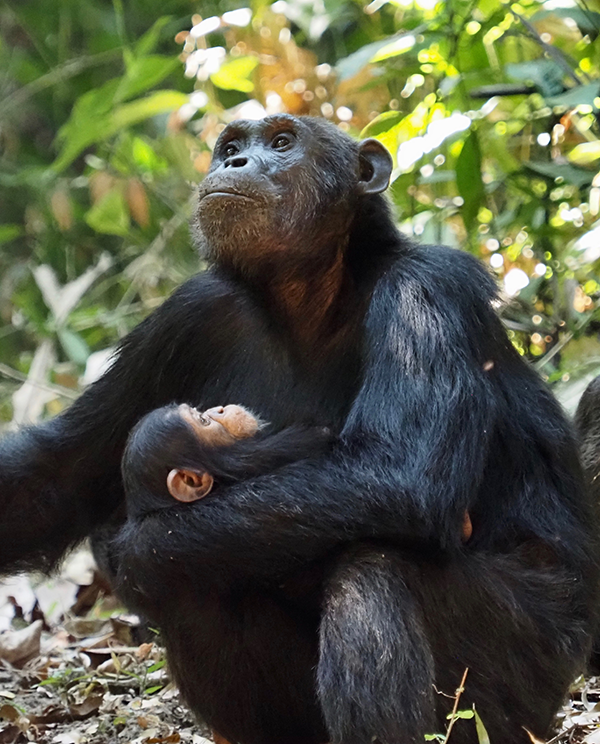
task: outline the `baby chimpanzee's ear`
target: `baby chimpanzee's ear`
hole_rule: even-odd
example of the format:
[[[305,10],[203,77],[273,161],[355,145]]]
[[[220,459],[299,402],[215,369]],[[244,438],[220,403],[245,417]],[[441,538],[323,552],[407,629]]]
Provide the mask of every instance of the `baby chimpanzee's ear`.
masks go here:
[[[202,498],[210,492],[214,484],[214,479],[209,473],[205,472],[199,473],[191,470],[175,469],[171,470],[167,478],[167,487],[170,494],[179,501],[184,502],[192,502]]]

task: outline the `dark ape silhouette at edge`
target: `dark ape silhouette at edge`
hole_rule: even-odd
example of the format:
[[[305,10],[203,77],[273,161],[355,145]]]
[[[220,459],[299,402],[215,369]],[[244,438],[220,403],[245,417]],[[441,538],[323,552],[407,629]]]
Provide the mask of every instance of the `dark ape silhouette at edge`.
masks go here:
[[[128,432],[146,412],[171,402],[187,402],[202,408],[229,403],[245,405],[280,430],[291,424],[329,427],[338,438],[332,451],[222,489],[217,497],[130,517],[119,535],[115,559],[121,593],[164,630],[171,667],[191,707],[228,740],[242,744],[350,744],[423,742],[423,734],[443,730],[450,702],[435,689],[452,695],[466,667],[470,669],[460,706],[476,705],[494,744],[529,742],[525,728],[543,738],[569,684],[586,659],[597,599],[596,518],[584,492],[573,436],[556,402],[511,346],[491,306],[495,284],[474,258],[455,250],[415,246],[397,232],[382,196],[392,170],[389,155],[373,140],[356,143],[322,120],[275,116],[259,122],[234,122],[219,137],[210,171],[200,188],[196,223],[199,242],[212,268],[187,282],[124,340],[115,365],[60,418],[2,441],[0,451],[1,567],[51,566],[66,548],[108,518],[123,500],[119,464]],[[459,721],[452,733],[455,744],[477,741],[472,721]],[[465,512],[471,516],[472,536],[465,544],[461,539]]]

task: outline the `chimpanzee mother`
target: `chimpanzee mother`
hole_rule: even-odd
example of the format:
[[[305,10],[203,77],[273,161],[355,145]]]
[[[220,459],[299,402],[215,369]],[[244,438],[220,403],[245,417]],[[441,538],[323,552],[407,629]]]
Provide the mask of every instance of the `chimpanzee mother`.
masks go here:
[[[290,424],[327,425],[339,436],[333,451],[223,489],[217,496],[177,508],[132,511],[120,535],[116,560],[123,595],[164,629],[173,668],[190,704],[222,735],[240,744],[405,744],[444,729],[453,694],[465,669],[469,670],[459,707],[476,706],[494,744],[528,742],[526,729],[543,738],[569,684],[587,656],[597,590],[596,525],[583,489],[572,435],[555,401],[511,346],[492,308],[495,284],[471,256],[441,247],[417,247],[397,233],[382,195],[392,170],[389,154],[373,139],[358,144],[324,121],[278,116],[229,124],[218,140],[210,172],[200,187],[196,221],[200,245],[212,268],[189,281],[125,339],[112,368],[61,417],[3,441],[0,453],[1,566],[50,566],[68,547],[106,519],[123,499],[119,463],[129,429],[149,410],[173,401],[206,407],[242,403],[279,430]],[[477,741],[473,721],[459,721],[452,734],[455,744]],[[465,543],[463,524],[467,514],[473,529]]]

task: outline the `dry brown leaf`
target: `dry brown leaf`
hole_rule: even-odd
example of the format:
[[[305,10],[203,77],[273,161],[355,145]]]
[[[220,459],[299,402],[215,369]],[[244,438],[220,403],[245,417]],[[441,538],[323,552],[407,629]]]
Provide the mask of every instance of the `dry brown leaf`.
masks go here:
[[[132,646],[132,629],[137,626],[135,623],[129,620],[127,616],[119,616],[117,617],[111,617],[110,621],[115,640],[124,646]]]
[[[90,695],[82,702],[78,704],[73,704],[69,706],[69,712],[72,717],[77,720],[84,720],[97,712],[103,700],[103,693],[95,693]]]
[[[67,708],[59,704],[53,704],[45,707],[40,715],[32,716],[31,719],[32,723],[45,725],[50,724],[62,723],[70,720],[71,717]]]
[[[116,179],[105,171],[98,171],[90,176],[89,183],[92,201],[94,205],[103,198],[113,187],[116,181]]]
[[[60,230],[65,231],[69,229],[73,223],[73,215],[71,201],[68,193],[64,185],[58,187],[53,193],[50,200],[51,210]]]
[[[153,643],[144,643],[140,645],[135,653],[135,656],[138,661],[143,661],[147,659],[153,649],[154,645]]]
[[[75,617],[65,620],[63,624],[65,629],[73,636],[78,639],[86,639],[90,637],[91,643],[86,643],[86,648],[89,648],[99,641],[99,636],[105,636],[110,637],[112,628],[111,623],[107,620],[96,618],[88,618]]]
[[[40,654],[40,641],[43,624],[41,620],[37,620],[29,626],[19,631],[8,631],[0,636],[0,658],[14,665],[19,666]]]
[[[0,706],[0,718],[6,721],[13,723],[18,720],[20,715],[18,710],[14,706],[7,704]]]
[[[22,744],[20,743],[28,741],[21,731],[17,726],[11,724],[0,731],[0,744]]]
[[[130,178],[127,183],[126,192],[126,198],[130,213],[134,220],[143,228],[147,226],[150,222],[149,211],[149,203],[146,191],[141,181],[135,178]]]

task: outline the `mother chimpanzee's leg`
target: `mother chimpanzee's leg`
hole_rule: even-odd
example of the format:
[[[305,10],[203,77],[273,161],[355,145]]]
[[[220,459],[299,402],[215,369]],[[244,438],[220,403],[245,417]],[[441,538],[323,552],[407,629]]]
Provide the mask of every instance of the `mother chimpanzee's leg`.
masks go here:
[[[444,732],[464,670],[469,669],[458,710],[476,708],[493,742],[523,744],[530,742],[525,727],[541,738],[545,735],[572,679],[585,659],[588,641],[577,616],[579,600],[576,581],[548,560],[538,561],[539,551],[530,544],[510,555],[485,555],[466,552],[444,562],[371,546],[348,553],[339,561],[329,581],[321,627],[318,687],[324,714],[334,744],[366,744],[374,740],[383,744],[423,743],[424,734]],[[474,744],[478,741],[473,720],[457,720],[451,737],[454,744]]]
[[[184,697],[192,709],[222,737],[233,744],[325,744],[328,740],[315,689],[315,672],[318,656],[317,637],[318,613],[304,613],[284,598],[267,590],[239,588],[228,593],[218,593],[182,588],[171,610],[166,609],[162,623],[170,669]]]

